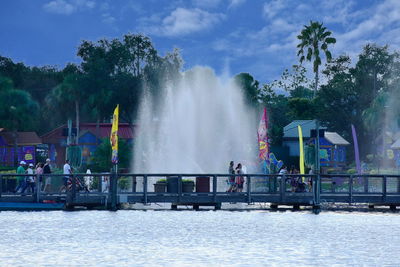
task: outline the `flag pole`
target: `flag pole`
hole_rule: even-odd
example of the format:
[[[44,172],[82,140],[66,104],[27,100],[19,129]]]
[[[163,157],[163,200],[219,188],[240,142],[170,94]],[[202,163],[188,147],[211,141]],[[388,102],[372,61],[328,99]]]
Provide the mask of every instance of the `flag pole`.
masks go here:
[[[113,115],[112,126],[110,137],[110,141],[112,152],[111,160],[113,165],[113,169],[111,177],[110,185],[111,201],[111,210],[116,211],[117,209],[117,201],[118,169],[118,137],[119,115],[119,106],[118,104],[114,111]]]

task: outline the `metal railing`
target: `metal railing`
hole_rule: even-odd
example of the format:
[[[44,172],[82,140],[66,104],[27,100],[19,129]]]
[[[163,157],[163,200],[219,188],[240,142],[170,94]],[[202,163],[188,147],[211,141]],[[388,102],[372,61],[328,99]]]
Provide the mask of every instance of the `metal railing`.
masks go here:
[[[114,206],[122,202],[140,202],[145,204],[155,202],[194,202],[198,201],[221,202],[242,202],[246,203],[259,202],[290,203],[308,203],[314,205],[319,205],[321,199],[328,202],[345,202],[352,203],[359,202],[400,203],[400,175],[347,175],[343,174],[325,175],[285,175],[243,174],[244,180],[243,188],[230,189],[229,180],[236,179],[238,175],[220,174],[133,174],[94,173],[92,174],[81,173],[69,175],[66,189],[64,185],[66,174],[52,174],[34,175],[34,190],[27,192],[14,192],[17,178],[30,176],[26,174],[0,174],[0,201],[13,200],[28,198],[35,202],[50,201],[64,201],[68,203],[83,202],[91,197],[104,198]]]

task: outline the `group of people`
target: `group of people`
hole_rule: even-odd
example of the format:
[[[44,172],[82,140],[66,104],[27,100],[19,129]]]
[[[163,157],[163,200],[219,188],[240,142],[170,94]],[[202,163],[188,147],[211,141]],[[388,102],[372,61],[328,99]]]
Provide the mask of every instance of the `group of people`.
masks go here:
[[[229,165],[228,172],[230,175],[228,178],[228,183],[229,187],[227,191],[228,192],[242,192],[243,190],[245,180],[243,174],[245,174],[242,164],[240,163],[237,164],[236,168],[234,168],[234,161],[231,161]]]
[[[37,177],[42,180],[42,174],[51,174],[50,159],[47,159],[45,165],[41,162],[37,163],[35,167],[32,162],[28,164],[24,161],[20,161],[19,167],[17,169],[17,174],[19,174],[17,177],[17,185],[13,193],[20,193],[22,194],[26,192],[30,193],[34,193],[36,190],[36,182]],[[50,178],[48,177],[45,182],[42,191],[48,191],[50,184]]]
[[[307,180],[307,184],[305,182],[305,178],[304,178],[298,174],[300,174],[299,170],[292,166],[288,172],[287,166],[283,165],[279,172],[280,177],[281,179],[285,179],[285,182],[291,186],[291,192],[306,192],[307,190],[307,185],[308,183],[308,191],[311,191],[312,187],[312,181],[309,177]],[[287,175],[290,174],[290,176],[286,177],[284,176]]]

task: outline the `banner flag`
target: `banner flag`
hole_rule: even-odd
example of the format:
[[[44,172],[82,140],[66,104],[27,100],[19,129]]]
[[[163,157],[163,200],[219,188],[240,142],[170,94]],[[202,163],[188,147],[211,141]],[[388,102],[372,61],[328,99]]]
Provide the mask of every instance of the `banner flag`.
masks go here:
[[[356,130],[353,124],[351,126],[352,130],[352,134],[353,138],[355,158],[357,173],[360,174],[362,173],[361,168],[359,153],[358,141],[357,139]]]
[[[304,156],[304,151],[303,140],[302,129],[300,125],[298,125],[299,144],[300,156],[300,160],[299,164],[300,170],[300,174],[305,174]],[[304,180],[304,176],[302,179]]]
[[[117,164],[118,162],[118,133],[119,113],[119,106],[118,104],[114,111],[112,122],[112,127],[110,136],[110,140],[112,151],[112,155],[111,160],[113,164]]]
[[[268,160],[269,154],[268,134],[268,120],[267,111],[265,107],[264,108],[263,115],[259,124],[258,133],[259,153],[259,158],[261,161]]]

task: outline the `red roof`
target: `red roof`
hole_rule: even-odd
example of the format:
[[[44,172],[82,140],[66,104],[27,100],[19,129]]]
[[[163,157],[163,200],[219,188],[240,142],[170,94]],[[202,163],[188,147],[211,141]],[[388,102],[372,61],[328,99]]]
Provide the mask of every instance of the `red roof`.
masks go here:
[[[17,132],[18,137],[17,138],[18,145],[22,146],[27,145],[33,145],[42,144],[42,140],[41,139],[36,133],[37,132]],[[6,132],[2,131],[1,130],[0,135],[7,144],[10,145],[14,144],[13,132]]]
[[[89,131],[100,138],[105,138],[110,136],[112,124],[110,123],[99,123],[99,136],[97,133],[96,123],[80,123],[80,127],[79,129],[81,134],[87,131]],[[62,135],[63,128],[67,128],[66,123],[45,134],[41,136],[44,143],[58,143],[60,139],[65,139],[66,137]],[[127,123],[119,123],[118,136],[123,139],[134,139],[134,132],[137,125],[131,125]]]

